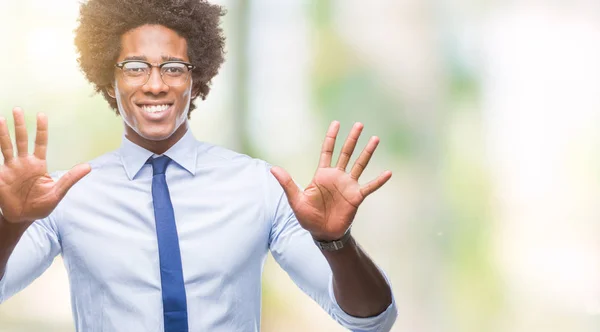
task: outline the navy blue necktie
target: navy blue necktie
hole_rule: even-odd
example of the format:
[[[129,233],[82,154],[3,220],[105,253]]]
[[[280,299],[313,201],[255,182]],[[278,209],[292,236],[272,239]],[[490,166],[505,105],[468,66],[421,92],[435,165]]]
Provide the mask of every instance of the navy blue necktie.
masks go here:
[[[151,158],[148,162],[153,168],[152,193],[159,253],[164,319],[164,332],[188,332],[188,325],[186,296],[184,284],[180,251],[177,231],[173,209],[167,184],[165,174],[166,168],[171,160],[168,156],[163,156],[156,158]]]

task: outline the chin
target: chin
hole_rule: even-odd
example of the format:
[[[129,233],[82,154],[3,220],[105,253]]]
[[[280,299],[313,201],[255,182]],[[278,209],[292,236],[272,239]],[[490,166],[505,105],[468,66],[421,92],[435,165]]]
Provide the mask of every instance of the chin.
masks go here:
[[[153,141],[160,141],[165,140],[172,136],[175,132],[177,128],[171,128],[171,126],[168,127],[170,128],[144,128],[140,130],[140,133],[143,138]]]

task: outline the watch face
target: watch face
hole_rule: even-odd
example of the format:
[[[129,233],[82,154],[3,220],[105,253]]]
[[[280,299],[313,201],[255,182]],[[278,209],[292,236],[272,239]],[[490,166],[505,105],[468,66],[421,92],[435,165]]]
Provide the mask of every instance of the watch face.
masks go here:
[[[344,248],[344,243],[340,240],[336,240],[338,241],[328,242],[322,242],[314,241],[321,250],[331,251],[335,251]]]

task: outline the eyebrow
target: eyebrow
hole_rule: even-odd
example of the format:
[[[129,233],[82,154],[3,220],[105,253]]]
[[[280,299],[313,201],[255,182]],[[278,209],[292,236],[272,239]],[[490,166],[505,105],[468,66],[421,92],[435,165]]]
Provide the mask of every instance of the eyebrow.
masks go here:
[[[185,62],[185,60],[181,58],[170,56],[164,56],[164,55],[161,57],[163,61],[178,61]],[[129,56],[124,59],[124,61],[134,60],[147,61],[148,61],[146,56]]]

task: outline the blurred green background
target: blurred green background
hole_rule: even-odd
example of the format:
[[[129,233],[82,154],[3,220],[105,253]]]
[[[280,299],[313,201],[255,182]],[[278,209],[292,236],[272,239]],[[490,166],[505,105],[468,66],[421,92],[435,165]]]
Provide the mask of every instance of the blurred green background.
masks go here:
[[[382,142],[363,178],[365,182],[390,168],[394,174],[390,182],[364,202],[354,225],[354,236],[390,277],[400,313],[393,331],[427,332],[432,331],[598,331],[600,327],[600,171],[600,97],[600,4],[592,1],[550,1],[286,0],[220,0],[228,11],[223,23],[227,37],[227,59],[206,102],[199,101],[190,123],[196,137],[263,159],[286,168],[302,186],[308,184],[318,160],[321,141],[331,120],[340,120],[344,137],[356,120],[365,123],[365,129],[359,145],[364,146],[371,135],[378,135]],[[73,38],[79,1],[0,0],[0,114],[11,119],[11,107],[20,106],[25,110],[30,130],[34,130],[36,112],[48,113],[50,129],[49,170],[66,169],[119,147],[123,124],[100,96],[95,95],[77,67]],[[66,274],[59,257],[48,271],[25,290],[0,306],[0,331],[73,331]],[[264,273],[262,331],[343,331],[325,313],[293,285],[284,272],[269,258]]]

